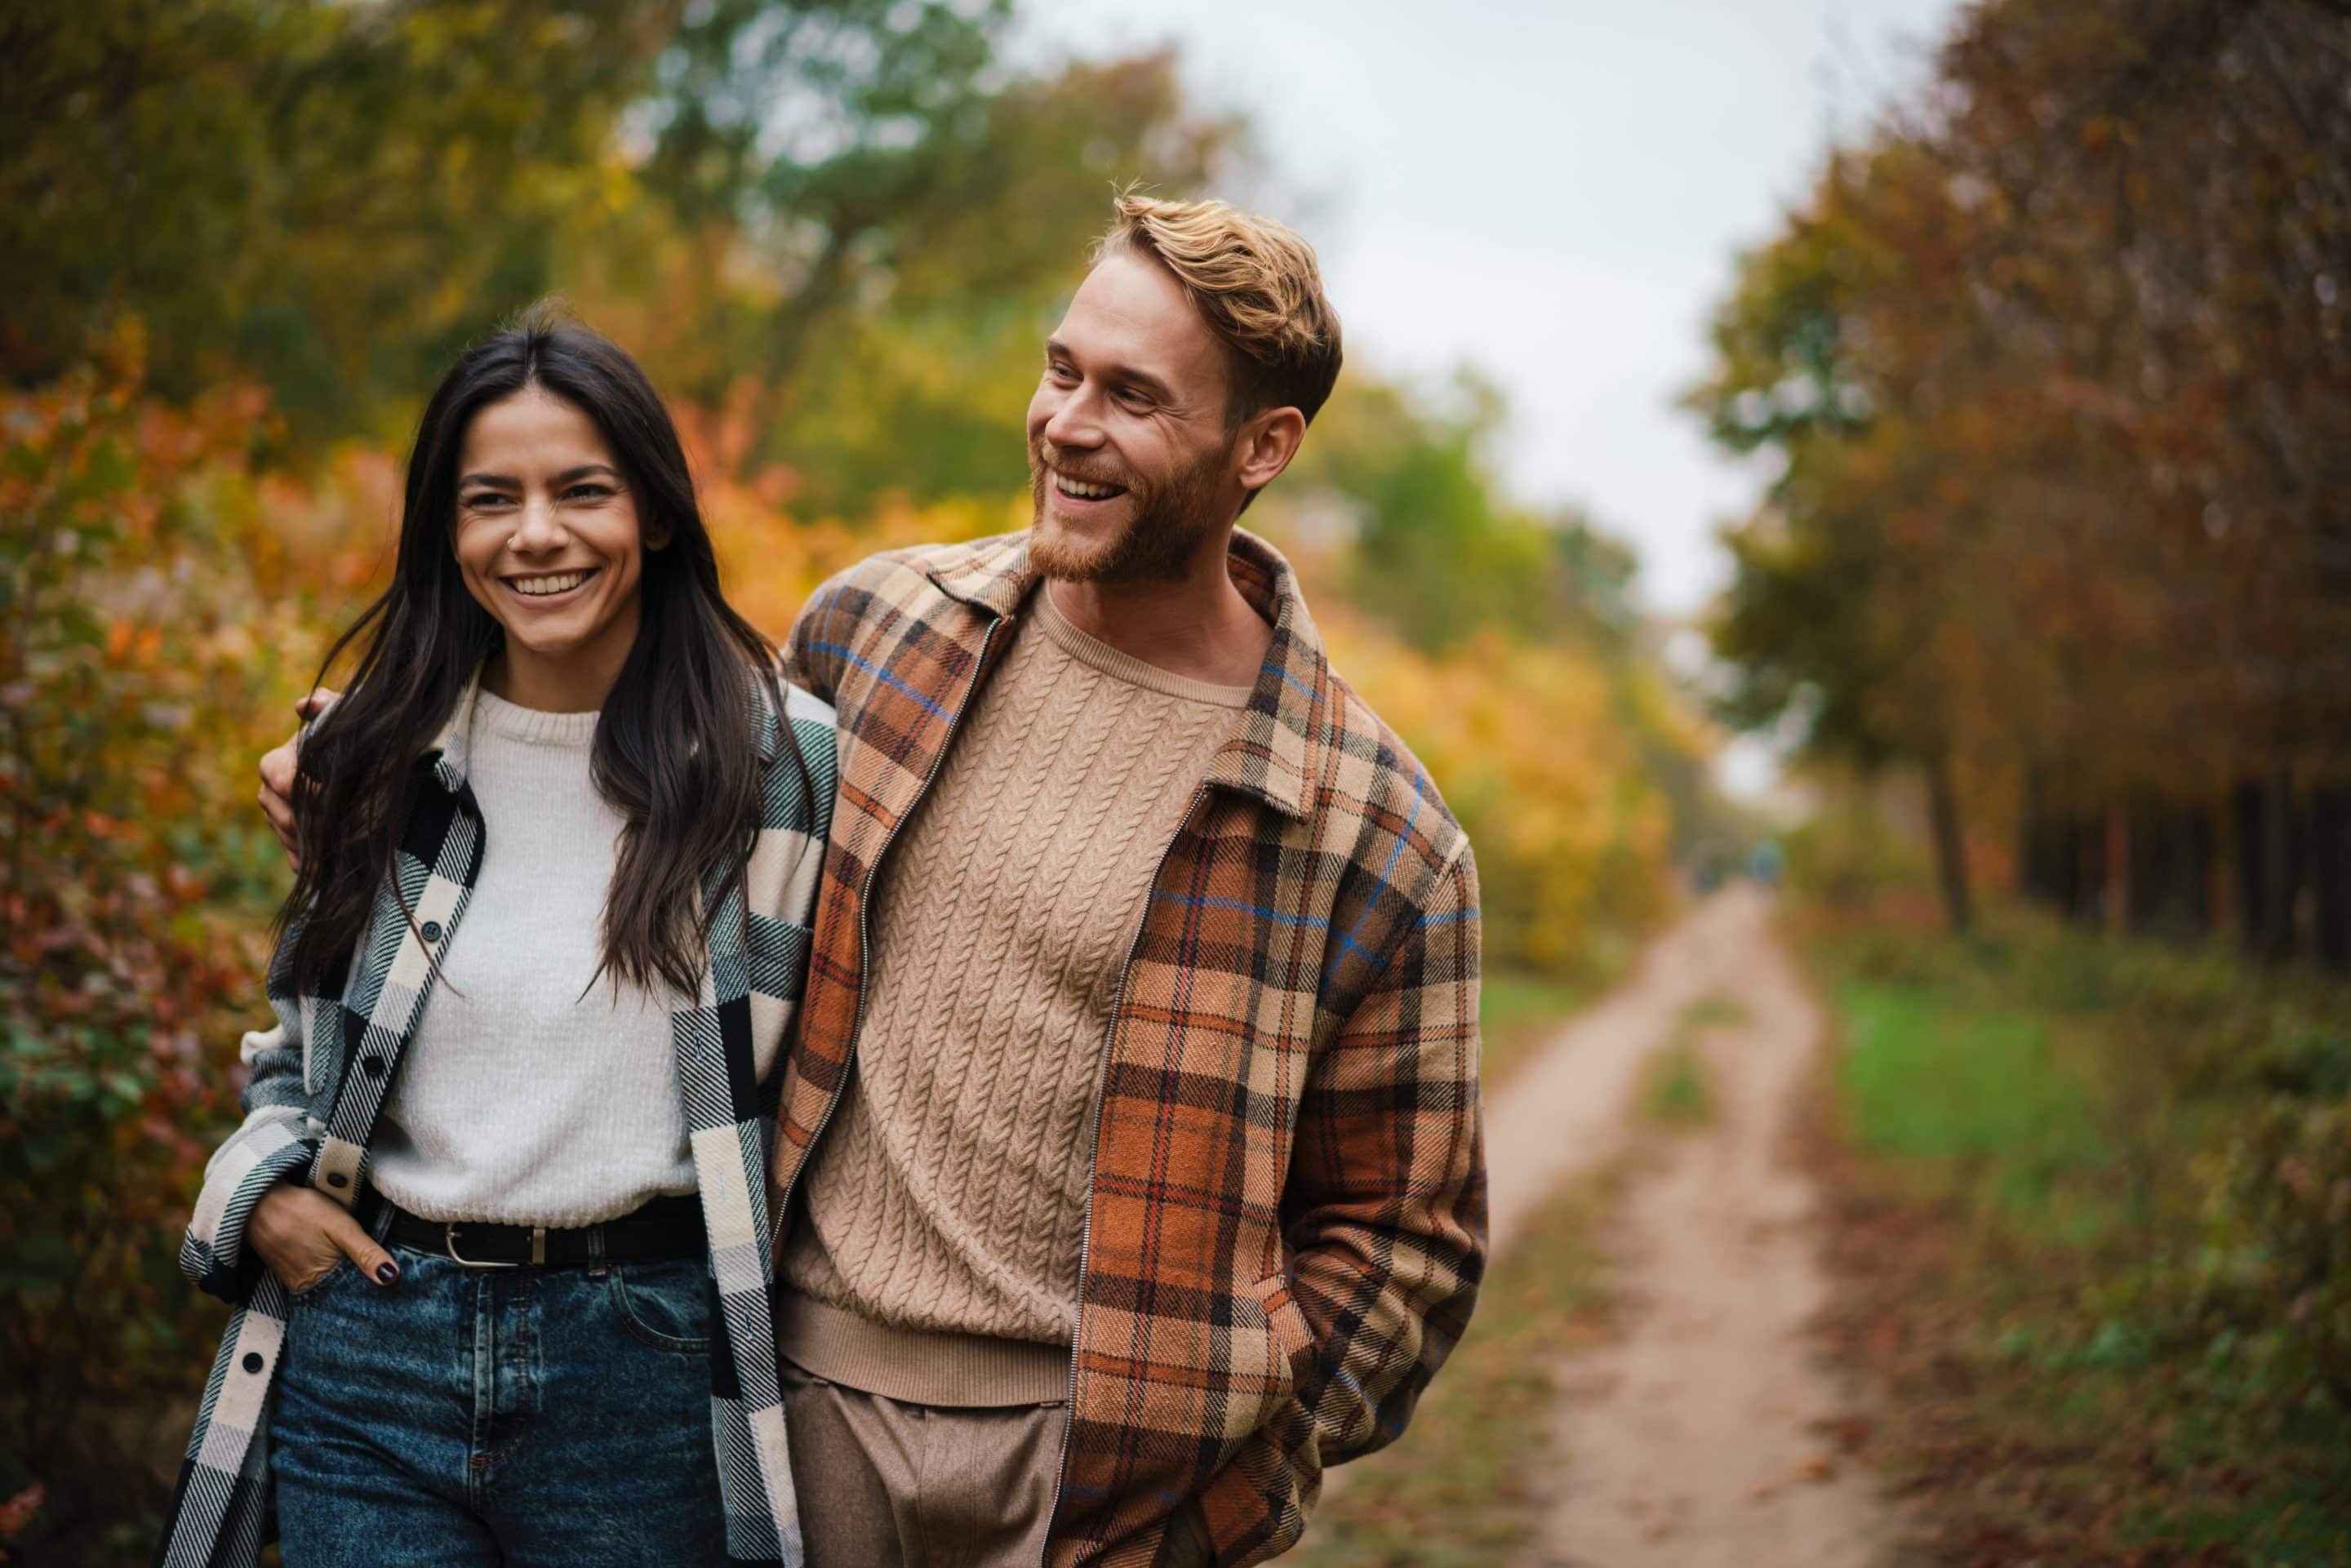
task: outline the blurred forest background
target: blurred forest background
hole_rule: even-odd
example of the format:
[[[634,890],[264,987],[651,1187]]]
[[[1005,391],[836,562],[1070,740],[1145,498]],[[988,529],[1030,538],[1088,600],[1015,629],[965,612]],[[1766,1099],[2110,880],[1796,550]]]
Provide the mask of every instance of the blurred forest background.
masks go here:
[[[327,643],[387,571],[406,434],[425,392],[468,340],[549,291],[638,354],[682,415],[734,600],[776,638],[820,578],[877,547],[1025,527],[1029,500],[1019,423],[1042,350],[1120,183],[1214,194],[1257,164],[1248,123],[1187,101],[1170,52],[1022,71],[1007,64],[1008,4],[967,0],[405,0],[379,4],[34,0],[0,16],[0,792],[10,819],[0,877],[0,1497],[24,1500],[0,1526],[32,1560],[127,1561],[146,1550],[187,1411],[220,1316],[177,1275],[174,1241],[204,1157],[235,1113],[235,1038],[259,1009],[266,925],[287,873],[252,805],[255,757],[281,736]],[[1658,676],[1628,596],[1632,555],[1577,517],[1525,514],[1487,476],[1495,398],[1475,383],[1407,388],[1352,364],[1298,465],[1250,519],[1295,553],[1342,666],[1424,755],[1479,841],[1499,996],[1544,998],[1602,977],[1668,905],[1668,856],[1705,817],[1707,735]]]
[[[1479,845],[1495,1052],[1614,977],[1692,880],[1709,882],[1758,831],[1708,782],[1719,726],[1780,735],[1817,810],[1788,837],[1797,932],[1845,1034],[1828,1105],[1851,1236],[1963,1238],[1928,1273],[1855,1273],[1855,1355],[1924,1413],[1895,1458],[1928,1474],[2029,1461],[2027,1432],[2076,1431],[2000,1529],[2087,1520],[2053,1562],[2134,1550],[2095,1476],[2119,1430],[2175,1497],[2232,1497],[2207,1545],[2284,1513],[2269,1561],[2327,1562],[2351,1515],[2351,13],[2335,0],[1993,0],[1967,8],[1922,94],[1830,158],[1811,196],[1737,267],[1691,414],[1776,476],[1760,512],[1735,523],[1703,709],[1668,678],[1633,593],[1634,552],[1586,517],[1520,505],[1491,476],[1500,399],[1475,378],[1408,385],[1353,363],[1295,466],[1249,517],[1299,563],[1341,669],[1424,758]],[[1026,525],[1019,410],[1114,183],[1228,193],[1274,160],[1242,117],[1188,97],[1174,54],[1016,67],[1010,0],[18,0],[0,20],[0,1552],[27,1562],[123,1563],[145,1555],[221,1312],[178,1276],[177,1239],[204,1158],[236,1112],[235,1037],[253,1018],[283,863],[252,805],[255,757],[281,736],[327,643],[387,571],[406,432],[426,390],[470,338],[550,291],[639,355],[681,413],[736,601],[778,637],[814,583],[871,549]],[[1948,1560],[2014,1561],[1990,1523]],[[1353,1562],[1430,1562],[1407,1542]]]

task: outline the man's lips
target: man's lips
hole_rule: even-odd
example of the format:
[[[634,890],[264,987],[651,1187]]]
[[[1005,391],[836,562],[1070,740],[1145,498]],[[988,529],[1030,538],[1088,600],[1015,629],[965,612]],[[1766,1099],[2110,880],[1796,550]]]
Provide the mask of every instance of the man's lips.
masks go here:
[[[1051,471],[1051,484],[1055,494],[1064,500],[1081,506],[1094,504],[1114,499],[1126,493],[1125,486],[1103,481],[1087,479],[1056,469]]]

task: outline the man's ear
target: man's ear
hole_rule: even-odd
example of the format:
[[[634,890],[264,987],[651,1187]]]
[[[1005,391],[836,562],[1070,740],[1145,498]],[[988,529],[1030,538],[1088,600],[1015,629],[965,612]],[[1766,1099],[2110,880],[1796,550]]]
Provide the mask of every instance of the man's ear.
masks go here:
[[[1286,468],[1301,444],[1306,429],[1306,419],[1297,407],[1285,406],[1261,412],[1244,423],[1235,443],[1239,464],[1236,476],[1242,486],[1252,494],[1276,479]]]

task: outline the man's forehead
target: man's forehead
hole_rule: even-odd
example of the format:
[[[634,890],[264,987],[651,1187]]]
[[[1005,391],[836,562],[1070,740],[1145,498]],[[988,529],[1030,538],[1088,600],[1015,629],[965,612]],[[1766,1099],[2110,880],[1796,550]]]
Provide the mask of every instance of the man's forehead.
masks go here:
[[[1222,389],[1226,369],[1218,340],[1175,277],[1154,261],[1113,252],[1093,267],[1081,286],[1053,338],[1080,358],[1096,357],[1118,361],[1176,386]]]

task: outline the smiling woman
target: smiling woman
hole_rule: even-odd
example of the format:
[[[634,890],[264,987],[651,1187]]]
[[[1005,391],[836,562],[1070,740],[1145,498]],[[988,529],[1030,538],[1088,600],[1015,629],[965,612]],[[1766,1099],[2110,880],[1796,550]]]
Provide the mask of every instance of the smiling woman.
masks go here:
[[[191,1275],[239,1307],[217,1359],[161,1560],[170,1565],[248,1562],[274,1511],[290,1568],[347,1563],[798,1561],[756,1200],[768,1186],[763,1093],[799,993],[810,904],[834,789],[831,710],[778,682],[772,648],[726,603],[673,423],[632,359],[584,328],[538,319],[492,337],[462,359],[427,403],[408,472],[394,581],[338,647],[365,640],[350,688],[301,742],[298,873],[268,988],[278,1027],[246,1037],[246,1122],[212,1158],[182,1257]],[[593,1493],[616,1474],[631,1479],[625,1520]]]

